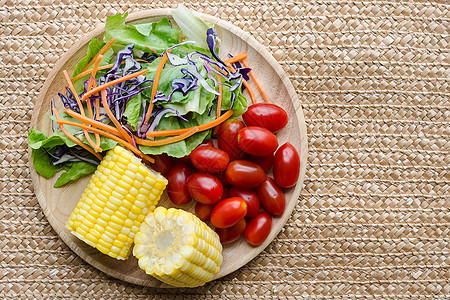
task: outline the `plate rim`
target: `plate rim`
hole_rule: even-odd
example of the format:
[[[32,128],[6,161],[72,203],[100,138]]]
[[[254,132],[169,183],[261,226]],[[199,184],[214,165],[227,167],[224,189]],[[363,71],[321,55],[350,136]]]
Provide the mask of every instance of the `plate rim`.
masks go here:
[[[289,95],[297,117],[300,134],[300,152],[299,150],[301,165],[299,178],[292,194],[297,197],[286,209],[290,208],[289,214],[284,214],[280,217],[280,221],[283,225],[276,230],[272,230],[269,236],[264,243],[257,247],[258,249],[253,257],[245,260],[236,269],[221,275],[221,278],[241,268],[261,253],[275,238],[284,227],[298,203],[306,172],[308,152],[307,130],[300,100],[297,93],[285,71],[268,50],[252,36],[239,27],[230,22],[205,13],[196,12],[194,13],[206,20],[224,28],[233,34],[244,40],[248,45],[256,50],[270,65],[276,73],[285,87]],[[93,267],[108,275],[128,283],[151,287],[166,288],[176,288],[163,283],[157,286],[147,284],[148,281],[134,277],[129,277],[125,274],[114,270],[101,264],[96,264],[97,260],[89,255],[84,256],[79,254],[80,251],[84,253],[84,251],[76,245],[70,245],[65,239],[71,240],[69,236],[51,216],[50,210],[39,184],[39,176],[34,168],[31,153],[31,149],[28,145],[28,166],[30,170],[30,175],[32,179],[33,191],[46,218],[61,240],[79,257]],[[84,46],[93,38],[103,33],[105,29],[105,23],[103,22],[85,34],[72,45],[58,60],[53,67],[40,90],[46,92],[60,70],[79,49]],[[144,10],[132,13],[127,16],[126,22],[135,21],[147,18],[158,17],[171,16],[172,9],[168,8]],[[39,113],[45,100],[45,92],[40,92],[36,100],[32,113],[30,128],[34,128],[37,125]],[[214,277],[213,281],[219,278]]]

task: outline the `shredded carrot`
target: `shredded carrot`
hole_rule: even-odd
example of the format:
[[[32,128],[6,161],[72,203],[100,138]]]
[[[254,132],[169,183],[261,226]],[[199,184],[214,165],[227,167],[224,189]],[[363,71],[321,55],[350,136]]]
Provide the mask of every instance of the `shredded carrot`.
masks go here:
[[[100,160],[102,160],[102,158],[101,154],[94,151],[94,149],[83,143],[77,138],[75,137],[67,131],[67,129],[61,124],[60,123],[60,127],[64,134],[70,139],[78,145],[80,146],[95,156]],[[57,122],[62,121],[59,116],[58,112],[57,112],[56,108],[52,108],[53,113],[55,116],[57,120]]]
[[[153,101],[157,91],[158,84],[162,70],[168,58],[166,53],[171,51],[167,50],[164,54],[157,68],[154,79],[152,89],[150,102],[149,107],[146,113],[144,120],[147,124],[149,120],[154,106]]]
[[[108,132],[100,130],[100,129],[94,127],[90,127],[86,125],[80,123],[58,119],[57,117],[57,123],[60,124],[73,126],[92,131],[98,133],[114,140],[122,144],[137,155],[147,160],[152,163],[154,162],[154,159],[148,156],[143,153],[137,148],[133,146],[133,145],[122,139]]]
[[[148,46],[146,46],[148,49],[157,54],[158,54],[156,50]]]
[[[253,81],[261,95],[265,102],[270,103],[271,103],[266,96],[262,88],[256,79],[252,71],[251,72],[250,70],[249,75]],[[245,58],[242,61],[244,65],[246,68],[250,68],[250,66]]]
[[[216,126],[220,124],[226,120],[233,114],[233,110],[230,109],[225,113],[218,118],[213,121],[197,126],[195,127],[198,127],[199,131],[202,131],[207,130]],[[166,136],[170,136],[179,135],[184,133],[192,129],[193,127],[189,128],[181,129],[168,130],[160,131],[147,132],[147,137]]]
[[[115,42],[116,38],[113,38],[105,44],[93,58],[82,70],[82,72],[83,72],[89,68],[97,59],[98,55],[103,55],[112,45]]]
[[[231,64],[242,60],[246,58],[247,56],[247,52],[243,52],[237,55],[232,57],[225,60],[223,61],[227,64]]]
[[[222,100],[222,88],[221,81],[221,77],[218,73],[217,77],[218,83],[219,81],[218,90],[219,94],[218,99],[216,115],[216,118],[219,118],[221,114]],[[213,133],[214,135],[217,134],[219,127],[220,126],[216,126],[214,129]]]
[[[174,137],[161,140],[147,140],[141,139],[135,136],[134,137],[137,144],[147,146],[157,146],[164,145],[176,142],[184,139],[190,136],[199,131],[199,126],[193,127],[189,130],[179,135]],[[121,134],[118,129],[109,125],[90,119],[75,112],[69,109],[65,108],[66,113],[75,118],[90,125],[97,127],[117,136]]]
[[[72,80],[74,81],[87,75],[91,74],[92,70],[93,69],[89,69],[89,70],[84,71],[74,77],[73,78]],[[102,70],[109,68],[111,68],[114,64],[112,63],[107,65],[101,66],[98,67],[97,71]]]
[[[125,81],[139,76],[145,74],[148,70],[149,69],[145,69],[140,71],[124,76],[112,81],[108,82],[93,89],[85,93],[80,101],[84,101],[89,97],[94,94],[98,93],[98,92],[116,84]]]
[[[248,92],[251,100],[253,104],[256,104],[257,102],[255,94],[252,89],[248,83],[244,78],[242,84],[244,85]],[[229,67],[232,72],[236,72],[236,71],[233,66],[229,65]]]
[[[194,127],[188,128],[188,130],[183,133],[173,137],[160,140],[146,140],[138,138],[136,138],[136,143],[141,145],[148,146],[158,146],[165,145],[177,142],[185,139],[191,136],[200,130],[198,126]]]
[[[120,133],[120,137],[124,139],[129,143],[131,144],[132,143],[132,139],[131,138],[128,134],[123,128],[110,109],[108,103],[107,104],[106,91],[102,89],[101,93],[101,97],[103,106],[108,116],[114,124],[117,129]]]
[[[118,129],[114,127],[95,120],[88,118],[77,113],[67,108],[64,108],[66,113],[74,118],[75,118],[85,123],[100,129],[102,129],[111,133],[118,136],[120,135],[120,133]]]
[[[89,90],[94,86],[95,88],[96,84],[95,77],[100,63],[103,57],[103,55],[99,55],[96,60],[92,69],[91,76],[89,82],[87,91],[88,90]],[[100,147],[100,137],[98,133],[95,133],[96,142],[95,143],[94,147],[97,151],[102,152],[102,150]],[[87,101],[87,106],[89,118],[93,117],[92,105],[90,100]],[[99,111],[99,107],[96,107],[96,111],[97,117],[98,119]],[[97,103],[98,99],[96,99]]]
[[[71,80],[66,70],[64,70],[63,73],[66,78],[67,81],[72,92],[73,93],[77,103],[80,110],[81,115],[85,115],[84,109],[80,100],[78,94],[75,89]],[[101,152],[101,150],[99,147],[95,147],[95,143],[92,140],[87,131],[88,130],[83,130],[84,132],[84,134],[87,140],[92,147],[99,152]]]

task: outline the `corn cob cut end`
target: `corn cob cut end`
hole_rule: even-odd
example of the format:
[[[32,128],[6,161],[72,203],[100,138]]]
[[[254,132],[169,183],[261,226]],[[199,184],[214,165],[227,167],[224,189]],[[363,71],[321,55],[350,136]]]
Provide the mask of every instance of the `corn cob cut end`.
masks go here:
[[[138,260],[139,267],[148,274],[168,284],[179,287],[195,287],[200,286],[211,280],[218,272],[222,263],[222,247],[218,235],[209,227],[194,215],[181,209],[157,207],[154,212],[149,214],[142,223],[139,231],[135,237],[133,253]]]
[[[134,237],[146,215],[154,210],[167,184],[167,180],[160,174],[148,168],[130,152],[120,146],[116,146],[107,153],[97,168],[69,219],[65,227],[73,233],[76,237],[105,254],[121,260],[127,259],[131,253]]]

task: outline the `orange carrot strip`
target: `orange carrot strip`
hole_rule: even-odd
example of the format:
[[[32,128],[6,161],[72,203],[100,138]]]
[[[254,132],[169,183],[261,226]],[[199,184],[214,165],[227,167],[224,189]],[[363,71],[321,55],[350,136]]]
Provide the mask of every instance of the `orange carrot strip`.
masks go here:
[[[253,104],[256,104],[257,102],[255,94],[246,80],[243,80],[243,84],[247,90],[249,94],[251,100]]]
[[[222,91],[221,78],[219,74],[217,76],[218,83],[219,81],[218,92],[219,92],[218,101],[217,105],[216,118],[219,118],[221,114],[222,98]],[[219,127],[220,126],[216,126],[214,129],[213,134],[217,134]]]
[[[188,130],[183,133],[173,137],[160,140],[146,140],[138,138],[136,138],[136,143],[141,145],[148,146],[158,146],[165,145],[177,142],[185,139],[191,136],[200,130],[198,126],[194,127],[188,128]]]
[[[84,94],[81,100],[81,101],[85,101],[86,99],[92,95],[97,93],[102,90],[106,88],[114,85],[121,82],[137,77],[144,74],[149,70],[145,69],[140,71],[124,76],[112,81],[108,82],[89,91]]]
[[[73,93],[76,100],[82,116],[86,115],[85,114],[84,109],[80,100],[78,94],[75,89],[71,80],[66,70],[63,71],[63,72],[66,79],[72,92]],[[83,130],[84,132],[84,134],[87,140],[92,147],[99,152],[101,152],[101,148],[95,146],[95,144],[92,140],[87,131],[88,130]]]
[[[155,76],[153,83],[149,107],[146,113],[144,120],[147,123],[149,120],[154,106],[153,101],[157,91],[157,88],[161,73],[162,70],[168,58],[167,56],[167,52],[164,52],[164,54],[158,66],[156,71]],[[166,51],[170,52],[170,49]]]
[[[70,134],[62,124],[60,124],[60,127],[64,134],[70,139],[83,148],[88,151],[95,156],[100,160],[102,160],[102,158],[101,154],[96,152],[90,147],[83,143],[77,138]],[[57,108],[52,108],[53,113],[55,116],[57,120],[57,122],[62,121],[62,119],[60,119],[59,115],[56,109]]]
[[[148,49],[157,54],[158,54],[156,50],[148,46],[146,46]]]
[[[184,133],[174,137],[161,140],[146,140],[135,137],[136,143],[140,145],[151,146],[158,146],[173,143],[184,139],[190,136],[199,131],[199,127],[193,127],[187,129],[191,129]],[[71,116],[90,125],[95,126],[117,136],[120,134],[117,128],[111,126],[86,117],[79,114],[69,109],[65,108],[65,111]]]
[[[74,81],[80,78],[90,74],[92,71],[92,69],[91,69],[84,71],[74,77],[73,78],[72,80]],[[111,68],[114,64],[112,63],[107,65],[101,66],[98,67],[97,71],[102,70],[109,68]]]
[[[92,69],[91,76],[89,82],[87,91],[88,90],[89,90],[94,86],[95,88],[96,84],[95,77],[100,63],[103,57],[104,56],[100,54],[97,58]],[[100,147],[100,137],[98,133],[95,133],[96,142],[95,143],[94,147],[97,151],[102,152],[101,148]],[[89,118],[92,118],[93,116],[91,101],[86,101],[87,103],[88,112]],[[99,107],[96,107],[96,111],[97,117],[98,119],[99,113]],[[96,99],[96,104],[98,101],[98,99]]]
[[[105,44],[93,58],[88,64],[88,65],[83,68],[82,71],[82,72],[88,69],[97,59],[98,55],[103,55],[112,45],[115,42],[116,38],[113,38]]]
[[[228,110],[228,111],[213,121],[197,126],[195,127],[198,127],[199,131],[202,131],[207,130],[216,126],[220,124],[226,120],[233,114],[233,110]],[[193,127],[189,128],[181,129],[168,130],[160,131],[147,132],[147,137],[166,136],[170,136],[179,135],[184,133],[192,129]]]
[[[227,64],[231,64],[242,60],[246,58],[247,56],[247,51],[246,53],[245,51],[237,55],[232,57],[233,58],[229,58],[223,61]]]
[[[113,122],[117,129],[120,133],[120,137],[124,139],[129,143],[131,144],[132,140],[128,133],[124,130],[122,126],[116,118],[110,109],[108,103],[107,104],[106,92],[105,90],[101,90],[101,97],[104,109],[105,109],[106,113],[111,120]]]
[[[60,124],[73,126],[92,131],[98,133],[114,140],[122,144],[137,155],[153,163],[154,159],[148,156],[143,153],[137,148],[133,146],[133,145],[122,139],[108,132],[100,130],[100,129],[94,127],[90,127],[86,125],[75,122],[63,120],[61,119],[57,119],[57,123]]]
[[[256,104],[257,102],[255,94],[248,83],[244,78],[242,84],[244,85],[248,92],[251,100],[253,104]],[[232,72],[236,72],[236,71],[233,66],[229,65],[229,67]]]
[[[249,75],[253,81],[260,93],[265,102],[270,103],[271,103],[266,96],[262,88],[256,79],[252,71],[251,72],[250,70]],[[246,68],[250,68],[250,66],[245,58],[242,61],[244,65]]]
[[[89,118],[81,115],[72,110],[68,109],[69,108],[64,108],[67,114],[85,123],[100,129],[102,129],[111,133],[118,136],[120,135],[120,133],[118,129],[114,127],[95,120]]]

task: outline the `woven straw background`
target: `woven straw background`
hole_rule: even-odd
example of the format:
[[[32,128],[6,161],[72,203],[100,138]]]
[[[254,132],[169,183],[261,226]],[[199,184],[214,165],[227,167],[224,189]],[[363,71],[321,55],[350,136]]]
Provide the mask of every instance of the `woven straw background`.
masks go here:
[[[106,15],[127,11],[176,6],[176,1],[137,1],[93,0],[58,1],[0,0],[0,250],[0,299],[50,298],[99,299],[185,299],[295,298],[322,299],[336,298],[375,299],[381,298],[426,299],[450,298],[450,34],[450,3],[445,1],[365,1],[329,0],[309,1],[215,0],[184,2],[188,7],[228,20],[248,32],[269,49],[288,73],[301,99],[309,133],[309,161],[304,188],[299,203],[284,229],[269,247],[246,266],[226,277],[196,289],[155,289],[132,285],[110,278],[81,260],[58,238],[41,211],[34,194],[27,165],[27,134],[34,102],[44,81],[57,60],[78,38],[105,20]]]

